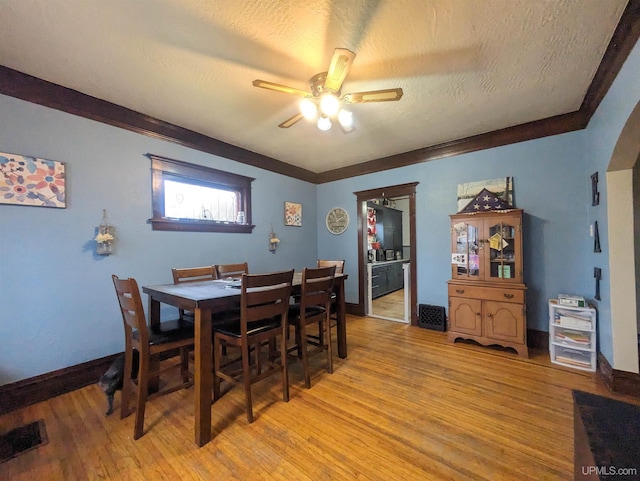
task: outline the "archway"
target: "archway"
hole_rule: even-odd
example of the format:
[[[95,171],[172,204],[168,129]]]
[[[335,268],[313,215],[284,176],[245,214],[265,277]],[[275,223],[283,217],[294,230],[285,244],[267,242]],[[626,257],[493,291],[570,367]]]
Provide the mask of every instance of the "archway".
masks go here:
[[[640,272],[640,247],[636,247],[640,241],[640,183],[636,179],[634,187],[634,171],[640,156],[640,101],[629,117],[616,144],[606,173],[610,284],[611,324],[613,351],[612,367],[616,370],[639,373],[638,344],[638,299],[639,287],[636,278],[636,272]]]

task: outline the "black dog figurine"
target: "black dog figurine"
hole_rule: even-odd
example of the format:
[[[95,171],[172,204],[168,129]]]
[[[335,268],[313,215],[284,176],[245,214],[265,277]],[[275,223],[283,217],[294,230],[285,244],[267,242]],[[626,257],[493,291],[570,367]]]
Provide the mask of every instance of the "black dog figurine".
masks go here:
[[[108,405],[108,409],[105,415],[111,415],[113,412],[113,401],[115,392],[122,389],[123,384],[125,357],[123,352],[116,358],[108,369],[100,378],[98,384],[107,397]],[[133,352],[132,367],[132,378],[136,380],[139,367],[139,353],[135,349]]]

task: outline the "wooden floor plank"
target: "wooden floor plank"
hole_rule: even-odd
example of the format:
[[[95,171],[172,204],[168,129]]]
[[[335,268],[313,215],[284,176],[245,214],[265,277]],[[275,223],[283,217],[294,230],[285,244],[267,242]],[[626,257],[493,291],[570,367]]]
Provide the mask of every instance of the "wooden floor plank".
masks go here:
[[[253,385],[255,423],[247,424],[242,389],[231,389],[212,405],[212,441],[200,449],[193,442],[193,389],[179,391],[148,402],[143,438],[132,441],[134,415],[120,421],[118,408],[112,416],[105,417],[106,401],[97,384],[0,416],[1,431],[44,418],[49,443],[1,464],[0,480],[149,480],[365,480],[569,480],[573,478],[573,421],[572,388],[636,403],[633,399],[610,395],[594,374],[557,367],[549,362],[548,353],[532,352],[531,359],[523,359],[511,352],[464,343],[449,344],[444,333],[373,318],[348,317],[349,358],[334,358],[334,374],[327,374],[323,355],[311,358],[312,389],[304,389],[300,362],[290,365],[291,400],[284,404],[277,376]],[[116,394],[116,409],[121,398]]]

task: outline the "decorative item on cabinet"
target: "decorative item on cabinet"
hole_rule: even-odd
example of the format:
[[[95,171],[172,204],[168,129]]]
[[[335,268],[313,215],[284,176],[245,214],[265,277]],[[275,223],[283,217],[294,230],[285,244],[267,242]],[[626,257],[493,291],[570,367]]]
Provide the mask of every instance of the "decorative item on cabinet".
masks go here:
[[[449,307],[448,338],[452,343],[459,338],[473,340],[483,345],[497,345],[514,349],[521,357],[528,357],[526,337],[526,287],[523,282],[522,235],[522,209],[506,209],[499,211],[484,211],[451,215],[452,253],[452,278],[448,283]]]
[[[112,254],[113,252],[115,241],[115,227],[108,224],[107,220],[106,209],[103,209],[103,215],[101,223],[98,227],[98,232],[94,240],[96,241],[97,245],[96,250],[97,254],[107,256]]]

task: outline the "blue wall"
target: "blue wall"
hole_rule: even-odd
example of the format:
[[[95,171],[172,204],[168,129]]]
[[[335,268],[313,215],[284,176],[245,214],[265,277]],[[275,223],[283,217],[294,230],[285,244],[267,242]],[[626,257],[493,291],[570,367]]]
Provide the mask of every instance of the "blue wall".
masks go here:
[[[124,347],[122,324],[110,275],[135,277],[140,285],[172,282],[170,268],[206,265],[247,260],[252,271],[263,272],[294,267],[298,269],[316,263],[316,189],[315,185],[64,113],[0,95],[0,151],[62,161],[66,162],[68,202],[66,210],[0,204],[0,385],[34,376],[122,351]],[[188,233],[152,231],[147,221],[152,215],[150,160],[143,155],[148,152],[233,172],[255,178],[252,188],[254,233],[249,234]],[[101,221],[103,208],[116,229],[116,255],[102,257],[95,254],[94,231]],[[303,204],[303,227],[285,227],[283,209],[285,200]],[[281,242],[275,255],[268,252],[268,236],[271,222]],[[162,315],[174,315],[167,308]]]
[[[525,280],[528,286],[528,328],[547,330],[547,300],[564,291],[593,297],[593,266],[604,268],[603,301],[599,303],[600,347],[606,358],[612,363],[611,321],[608,301],[605,172],[620,131],[640,96],[640,46],[636,47],[586,130],[429,162],[316,186],[176,145],[0,95],[0,151],[41,157],[66,162],[68,178],[68,205],[66,210],[0,205],[0,385],[56,370],[123,350],[122,329],[110,275],[135,276],[141,285],[171,282],[170,268],[247,260],[255,272],[313,265],[316,258],[346,258],[348,303],[358,301],[356,199],[352,192],[411,182],[417,182],[417,246],[418,302],[447,306],[446,283],[450,275],[449,214],[455,213],[457,183],[508,176],[514,177],[516,206],[525,210]],[[149,152],[253,177],[253,217],[256,228],[251,235],[231,234],[154,232],[146,222],[151,215],[150,161],[143,155]],[[111,223],[117,228],[117,254],[104,258],[95,255],[92,239],[102,214],[106,208]],[[346,208],[352,220],[346,233],[335,237],[325,229],[325,214],[336,205]],[[303,227],[283,227],[283,201],[303,203]],[[591,207],[590,174],[600,171],[601,206]],[[603,254],[594,254],[588,225],[599,220]],[[271,222],[282,243],[274,256],[268,252],[267,242]]]
[[[592,118],[586,131],[587,137],[587,175],[599,171],[600,206],[589,207],[589,222],[598,221],[602,253],[598,254],[590,252],[586,261],[588,265],[602,268],[601,291],[607,293],[611,287],[608,273],[609,259],[609,247],[607,227],[607,202],[606,171],[620,133],[633,109],[640,100],[640,42],[633,50],[603,101]],[[599,349],[613,366],[613,342],[611,324],[611,309],[609,296],[604,295],[601,302],[597,302],[599,321],[598,337]]]
[[[319,220],[331,207],[340,206],[346,207],[352,220],[357,216],[357,202],[352,192],[418,181],[416,200],[417,261],[418,303],[447,306],[447,282],[450,278],[450,214],[456,213],[456,190],[459,183],[510,176],[514,178],[515,205],[525,210],[524,229],[525,259],[524,270],[528,293],[528,327],[547,331],[548,318],[547,301],[562,291],[590,296],[592,281],[588,266],[582,262],[589,247],[587,205],[590,200],[590,184],[585,175],[584,131],[567,134],[419,164],[399,169],[334,182],[318,188]],[[331,256],[335,251],[345,252],[347,272],[357,279],[357,226],[352,221],[344,239],[336,239],[319,225],[318,248],[320,257]],[[357,302],[357,284],[348,282],[348,301]]]
[[[456,212],[456,191],[458,183],[510,176],[514,177],[515,206],[524,209],[525,281],[528,287],[527,302],[528,328],[548,331],[548,300],[561,292],[579,294],[592,300],[594,293],[593,267],[603,268],[602,302],[598,302],[600,349],[609,362],[613,363],[610,307],[608,297],[609,283],[607,278],[608,258],[605,175],[615,144],[627,118],[640,99],[640,47],[638,43],[588,126],[585,130],[428,162],[407,167],[324,184],[318,187],[318,256],[324,258],[339,255],[346,259],[346,271],[353,279],[357,279],[357,203],[353,192],[418,181],[416,218],[417,226],[417,261],[418,303],[447,306],[447,282],[450,278],[450,252],[449,215]],[[329,209],[337,206],[346,207],[352,220],[346,233],[336,239],[324,227],[324,217]],[[591,174],[599,170],[600,206],[591,207]],[[598,219],[602,253],[593,254],[593,239],[589,234],[589,226]],[[358,301],[357,283],[349,282],[347,286],[347,301]]]

